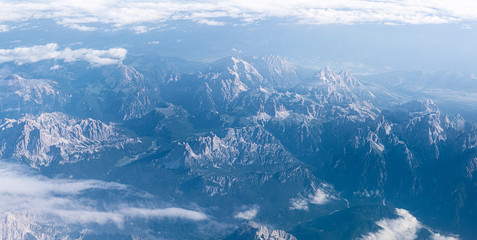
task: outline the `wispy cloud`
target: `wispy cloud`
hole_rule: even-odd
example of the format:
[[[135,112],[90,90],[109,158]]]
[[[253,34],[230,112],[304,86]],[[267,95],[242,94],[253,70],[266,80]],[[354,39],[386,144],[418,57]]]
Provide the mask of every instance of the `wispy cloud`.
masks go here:
[[[257,206],[254,206],[244,211],[240,212],[237,213],[234,217],[238,219],[249,220],[251,220],[255,218],[258,213],[259,209]]]
[[[9,26],[7,25],[0,25],[0,34],[2,32],[6,32],[10,30]]]
[[[314,194],[310,196],[310,203],[319,205],[327,203],[330,200],[331,196],[323,191],[322,189],[317,189],[315,193]]]
[[[319,187],[313,187],[313,192],[309,193],[307,197],[300,196],[296,198],[292,198],[290,201],[291,206],[290,207],[291,210],[303,210],[307,211],[309,208],[309,204],[320,205],[322,205],[327,203],[331,200],[336,198],[327,192],[330,191],[331,186],[326,184],[323,184]]]
[[[30,47],[19,47],[11,49],[0,49],[0,63],[13,62],[19,65],[27,63],[34,63],[39,61],[53,59],[58,60],[62,60],[66,62],[73,62],[83,60],[88,62],[93,65],[97,66],[113,64],[117,64],[126,58],[127,50],[122,48],[113,48],[106,50],[99,50],[84,48],[74,50],[67,48],[60,50],[55,42],[44,45],[37,45]]]
[[[393,219],[383,219],[375,223],[382,228],[376,232],[369,233],[361,238],[363,240],[394,239],[399,240],[403,240],[416,239],[418,231],[424,228],[431,232],[431,239],[456,240],[460,238],[452,236],[445,236],[438,233],[435,233],[420,222],[412,215],[408,211],[404,209],[396,209],[396,214],[400,217]]]
[[[35,216],[40,221],[67,224],[88,224],[92,223],[101,224],[112,223],[122,226],[127,219],[141,218],[150,219],[175,218],[196,221],[209,219],[203,212],[174,207],[161,208],[151,207],[142,207],[133,203],[127,203],[113,202],[131,193],[129,188],[125,185],[94,180],[53,179],[31,174],[18,165],[7,164],[2,162],[0,166],[0,212],[14,214],[29,214]],[[118,198],[113,201],[91,197],[88,193],[95,192],[117,193]]]
[[[155,24],[178,20],[188,20],[204,24],[219,26],[224,25],[227,19],[236,19],[244,23],[248,23],[273,18],[281,18],[304,24],[345,24],[368,23],[403,24],[435,24],[464,21],[477,21],[477,2],[468,0],[404,0],[400,1],[394,0],[377,1],[367,0],[327,0],[323,1],[303,0],[290,1],[286,0],[270,0],[254,1],[250,0],[210,1],[150,1],[88,0],[82,1],[66,0],[62,1],[52,0],[39,2],[35,1],[0,1],[0,24],[15,23],[39,19],[51,19],[64,26],[84,31],[91,31],[97,28],[88,25],[97,23],[106,24],[114,28],[128,28],[138,32],[135,26],[141,26],[145,24]]]
[[[303,210],[307,211],[309,209],[308,204],[308,203],[307,199],[301,198],[292,198],[290,201],[291,207],[290,205],[290,210]]]
[[[422,228],[421,223],[413,216],[407,211],[403,209],[396,209],[396,214],[400,217],[395,219],[387,219],[379,220],[376,224],[383,229],[373,233],[370,233],[362,238],[363,240],[394,239],[416,239],[418,230]]]

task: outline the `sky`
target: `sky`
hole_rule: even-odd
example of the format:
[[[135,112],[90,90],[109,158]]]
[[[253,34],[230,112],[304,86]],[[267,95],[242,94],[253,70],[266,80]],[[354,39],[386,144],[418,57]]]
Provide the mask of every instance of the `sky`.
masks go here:
[[[231,55],[281,55],[301,65],[317,68],[327,65],[334,68],[366,73],[404,70],[408,71],[421,70],[429,71],[446,70],[475,73],[473,62],[477,61],[477,48],[473,42],[477,35],[477,2],[468,0],[401,0],[376,1],[366,0],[330,0],[260,1],[242,0],[220,1],[141,1],[98,0],[34,1],[0,1],[0,63],[9,61],[21,64],[36,61],[42,57],[24,58],[26,53],[66,61],[87,60],[93,65],[114,64],[125,59],[129,55],[149,53],[165,56],[175,56],[193,60],[211,60]]]

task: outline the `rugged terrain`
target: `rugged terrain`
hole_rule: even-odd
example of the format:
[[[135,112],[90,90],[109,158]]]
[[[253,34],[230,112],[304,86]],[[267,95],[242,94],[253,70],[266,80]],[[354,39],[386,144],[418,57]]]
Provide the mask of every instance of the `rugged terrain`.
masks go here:
[[[477,125],[458,114],[442,112],[433,100],[406,95],[399,89],[370,77],[358,78],[347,72],[335,72],[328,67],[312,74],[277,56],[237,58],[227,57],[209,64],[175,59],[136,56],[116,65],[91,66],[83,62],[66,63],[52,70],[50,61],[21,65],[3,63],[0,72],[0,156],[4,165],[21,164],[42,183],[64,179],[74,182],[99,181],[76,193],[61,191],[46,196],[61,198],[60,206],[82,206],[80,210],[97,213],[81,221],[65,222],[65,213],[11,209],[2,215],[0,238],[56,239],[62,237],[73,239],[208,239],[380,239],[392,237],[396,239],[471,239],[477,237]],[[18,196],[10,187],[5,192]],[[22,181],[21,175],[15,175],[14,181]],[[71,202],[70,195],[81,202]]]

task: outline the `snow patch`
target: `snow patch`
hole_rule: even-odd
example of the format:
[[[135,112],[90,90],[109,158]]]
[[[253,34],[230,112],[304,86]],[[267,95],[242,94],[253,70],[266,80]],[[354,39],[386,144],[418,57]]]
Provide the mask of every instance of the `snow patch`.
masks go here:
[[[277,109],[276,108],[275,114],[275,118],[280,119],[284,119],[288,118],[291,114],[291,111],[286,109],[283,105],[279,105],[281,106]]]

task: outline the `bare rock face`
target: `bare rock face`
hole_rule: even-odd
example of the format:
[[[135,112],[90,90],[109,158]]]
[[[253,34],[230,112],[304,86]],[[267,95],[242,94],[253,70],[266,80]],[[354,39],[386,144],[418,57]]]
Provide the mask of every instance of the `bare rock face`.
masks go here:
[[[24,163],[50,177],[92,178],[121,183],[146,192],[143,196],[160,199],[175,205],[192,206],[208,216],[207,224],[189,222],[183,225],[177,220],[168,221],[171,225],[163,225],[162,219],[139,221],[133,217],[126,219],[121,234],[131,237],[137,232],[146,232],[155,238],[178,239],[211,238],[296,240],[288,232],[298,225],[309,226],[306,222],[316,220],[321,224],[303,230],[321,231],[321,226],[327,227],[329,238],[353,239],[362,235],[343,235],[336,226],[350,215],[349,233],[355,233],[364,225],[366,230],[376,230],[384,214],[378,210],[372,217],[360,205],[378,205],[392,211],[394,203],[410,212],[420,211],[419,221],[434,226],[464,230],[473,229],[475,216],[477,157],[477,125],[460,117],[447,115],[431,100],[408,101],[384,108],[383,101],[408,99],[391,90],[375,87],[346,72],[338,72],[325,68],[305,77],[295,65],[277,56],[259,57],[228,57],[192,71],[171,69],[164,59],[159,62],[145,60],[98,67],[86,67],[71,63],[55,74],[41,72],[42,67],[29,79],[24,71],[0,76],[0,159]],[[56,239],[60,236],[53,227],[37,225],[35,216],[15,213],[4,213],[0,238]],[[84,193],[101,198],[112,194],[88,191]],[[248,210],[257,210],[245,217],[233,217]],[[133,202],[140,197],[133,194],[124,197]],[[115,226],[111,226],[111,233],[116,234]],[[183,229],[193,229],[186,234]]]
[[[251,222],[246,225],[238,229],[232,234],[225,239],[230,240],[241,239],[248,240],[296,240],[297,238],[290,234],[282,230],[269,228],[269,227],[252,222]]]
[[[40,224],[37,216],[28,213],[22,214],[15,214],[7,212],[0,215],[0,239],[9,240],[21,239],[42,240],[64,239],[68,239],[68,236],[61,230],[54,227],[49,226]]]
[[[44,113],[36,116],[32,115],[27,115],[17,120],[11,119],[6,119],[1,122],[0,127],[0,134],[5,137],[1,138],[0,142],[1,146],[0,156],[5,159],[16,159],[28,162],[32,167],[49,166],[52,162],[61,163],[73,163],[81,160],[85,160],[85,157],[108,148],[121,148],[126,144],[134,142],[136,140],[117,133],[115,124],[106,124],[100,121],[91,119],[79,119],[71,117],[63,113],[55,112],[53,113]]]

